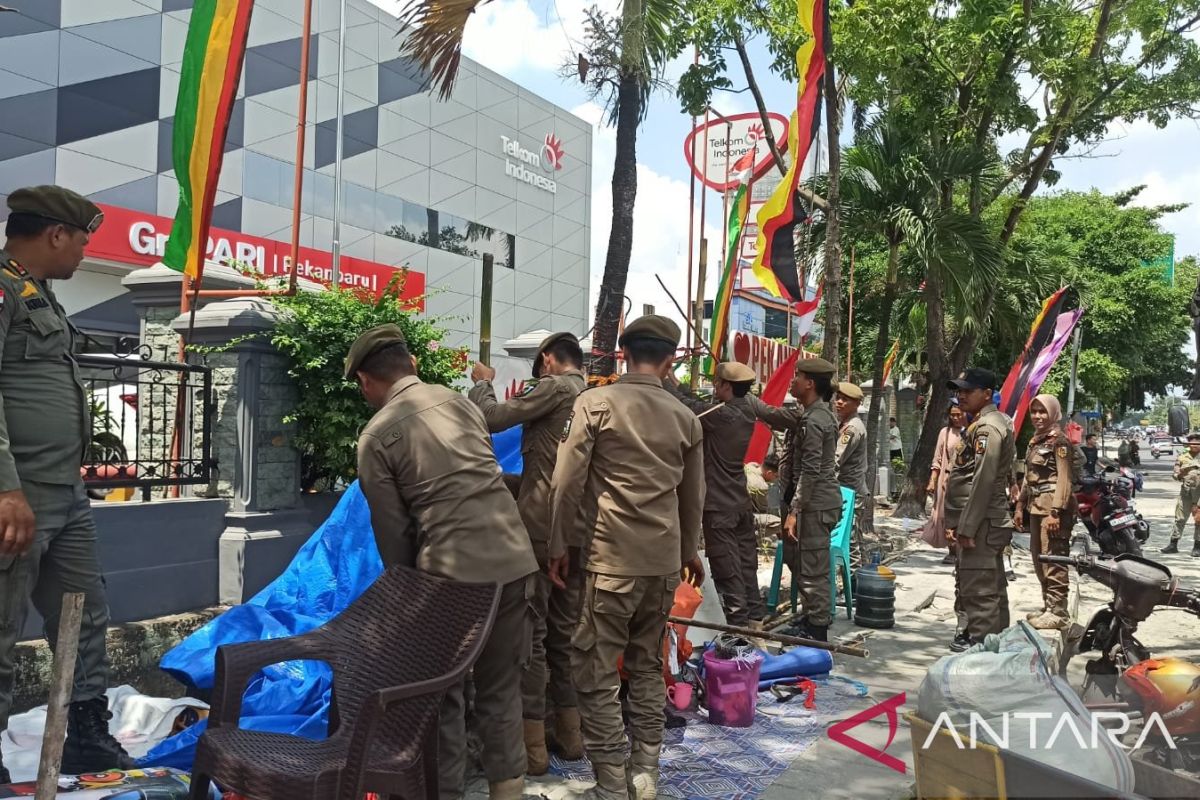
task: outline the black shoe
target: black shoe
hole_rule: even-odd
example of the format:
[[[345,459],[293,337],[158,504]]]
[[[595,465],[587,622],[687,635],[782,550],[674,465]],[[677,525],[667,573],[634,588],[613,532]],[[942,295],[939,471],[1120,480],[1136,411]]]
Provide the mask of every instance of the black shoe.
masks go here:
[[[950,552],[943,558],[941,563],[944,565],[953,565],[957,563],[956,553]]]
[[[1191,557],[1196,558],[1200,557],[1200,543],[1195,543],[1191,552]]]
[[[814,625],[806,619],[798,628],[798,632],[792,635],[822,642],[828,642],[828,626],[822,626]]]
[[[1178,544],[1177,540],[1171,540],[1167,547],[1162,548],[1160,552],[1164,554],[1175,554],[1179,552],[1178,548]]]
[[[956,634],[948,648],[954,652],[963,652],[970,648],[974,643],[969,636],[964,631]]]
[[[1005,573],[1006,580],[1010,582],[1016,581],[1017,577],[1016,573],[1012,570],[1007,570]]]
[[[108,723],[112,716],[104,698],[72,703],[68,712],[68,731],[62,758],[62,774],[75,775],[113,770],[128,770],[136,768],[136,763],[110,733]]]

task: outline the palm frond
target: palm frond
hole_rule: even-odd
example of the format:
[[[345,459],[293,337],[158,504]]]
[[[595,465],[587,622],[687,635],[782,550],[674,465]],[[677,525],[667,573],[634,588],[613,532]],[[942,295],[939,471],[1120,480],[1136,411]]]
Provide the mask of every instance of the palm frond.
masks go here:
[[[411,58],[432,75],[433,85],[440,99],[446,99],[451,93],[460,63],[465,26],[476,8],[492,0],[409,0],[401,9],[399,16],[402,31],[406,36],[400,50],[402,54]]]

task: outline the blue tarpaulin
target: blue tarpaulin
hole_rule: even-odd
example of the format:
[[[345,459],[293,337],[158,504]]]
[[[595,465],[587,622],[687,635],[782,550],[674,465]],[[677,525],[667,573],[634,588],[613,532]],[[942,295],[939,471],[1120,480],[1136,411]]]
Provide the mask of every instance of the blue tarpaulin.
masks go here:
[[[226,612],[191,635],[164,656],[159,666],[187,686],[203,689],[213,688],[216,648],[221,645],[287,637],[310,631],[336,616],[370,586],[382,571],[366,501],[356,481],[348,488],[326,522],[311,537],[280,576],[249,601]],[[301,661],[269,666],[252,679],[243,698],[241,726],[247,729],[291,734],[319,739],[326,735],[332,676],[329,666],[321,662]],[[196,742],[206,726],[202,722],[159,744],[140,762],[144,765],[167,766],[191,770]],[[496,456],[504,472],[521,472],[520,426],[492,437]]]

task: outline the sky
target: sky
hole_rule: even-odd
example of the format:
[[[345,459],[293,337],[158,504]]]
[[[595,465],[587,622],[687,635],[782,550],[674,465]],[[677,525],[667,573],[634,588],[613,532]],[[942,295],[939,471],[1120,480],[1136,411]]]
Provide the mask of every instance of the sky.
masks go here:
[[[466,28],[464,52],[470,58],[594,124],[591,272],[592,308],[603,271],[611,214],[611,180],[616,131],[605,125],[603,112],[577,80],[560,78],[559,67],[574,60],[583,39],[584,9],[592,5],[614,13],[620,8],[617,0],[493,0],[475,12]],[[638,186],[632,259],[627,293],[636,316],[644,303],[679,319],[654,275],[659,275],[681,303],[687,282],[689,168],[685,160],[683,142],[691,127],[691,118],[683,114],[672,92],[656,93],[638,136]],[[1147,206],[1191,201],[1200,179],[1200,127],[1185,119],[1160,130],[1147,123],[1113,125],[1109,139],[1088,158],[1060,160],[1055,165],[1064,175],[1055,190],[1096,188],[1108,194],[1144,183],[1146,187],[1135,203]],[[751,59],[769,109],[787,115],[795,102],[795,88],[770,74],[767,51],[751,41]],[[1200,208],[1200,203],[1163,219],[1164,226],[1176,236],[1176,257],[1200,253]],[[710,299],[720,259],[721,200],[717,193],[709,191],[706,231],[710,241],[710,263],[707,282]],[[712,106],[725,115],[755,110],[750,93],[719,93]],[[667,66],[666,78],[673,83],[687,67],[687,56]],[[740,71],[733,56],[731,78],[740,86]],[[393,11],[399,4],[390,0],[370,0]]]

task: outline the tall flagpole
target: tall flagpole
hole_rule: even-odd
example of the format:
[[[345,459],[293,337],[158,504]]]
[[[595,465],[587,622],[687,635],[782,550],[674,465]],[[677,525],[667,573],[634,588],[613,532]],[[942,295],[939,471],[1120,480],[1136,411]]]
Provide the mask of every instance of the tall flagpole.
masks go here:
[[[336,128],[334,188],[334,202],[332,226],[332,246],[331,287],[340,288],[341,245],[340,238],[342,199],[344,101],[345,94],[344,87],[347,25],[347,0],[340,0],[340,11],[337,79]]]

